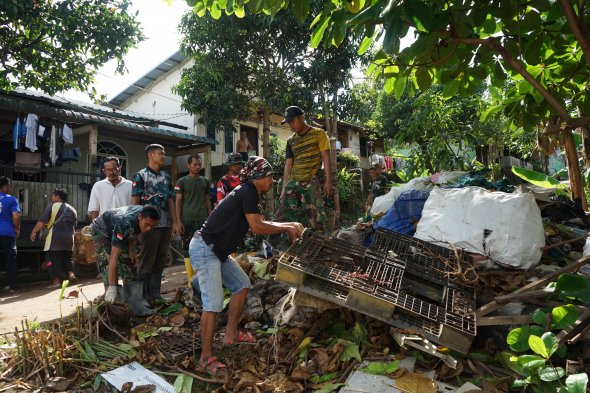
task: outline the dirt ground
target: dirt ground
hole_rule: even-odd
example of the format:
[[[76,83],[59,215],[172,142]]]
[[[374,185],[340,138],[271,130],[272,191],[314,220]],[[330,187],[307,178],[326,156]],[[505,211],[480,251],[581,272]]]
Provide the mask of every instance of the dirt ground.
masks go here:
[[[0,292],[0,334],[13,332],[15,327],[21,327],[21,321],[25,319],[29,321],[46,322],[60,317],[59,289],[47,289],[49,282],[42,282],[23,287],[17,295],[8,295],[8,292]],[[73,313],[78,305],[91,300],[104,293],[103,283],[97,278],[82,278],[70,284],[64,293],[64,298],[61,303],[61,310],[64,317]],[[165,269],[162,287],[163,297],[172,297],[178,287],[187,285],[187,278],[184,265],[176,265]],[[78,291],[78,297],[66,297],[71,291]]]

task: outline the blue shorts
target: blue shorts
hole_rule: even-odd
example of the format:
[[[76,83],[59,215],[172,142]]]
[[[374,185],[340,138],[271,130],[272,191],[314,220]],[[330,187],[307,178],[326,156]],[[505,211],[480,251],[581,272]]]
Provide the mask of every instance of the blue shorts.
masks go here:
[[[189,255],[191,264],[196,273],[204,311],[217,312],[221,312],[223,308],[224,295],[223,294],[223,287],[229,289],[232,295],[251,287],[250,279],[238,264],[230,257],[222,263],[218,257],[212,251],[213,245],[207,245],[201,237],[193,237],[189,245]]]

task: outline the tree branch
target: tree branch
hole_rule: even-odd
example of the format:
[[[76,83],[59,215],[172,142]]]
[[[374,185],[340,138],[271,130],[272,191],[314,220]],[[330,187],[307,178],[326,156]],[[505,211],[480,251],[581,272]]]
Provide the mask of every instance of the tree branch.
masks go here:
[[[589,67],[590,65],[590,44],[588,40],[583,33],[574,10],[569,0],[559,0],[560,5],[563,10],[569,25],[575,37],[583,51],[584,57],[586,62]]]
[[[490,37],[486,39],[453,37],[453,40],[456,42],[474,45],[488,45],[498,53],[505,61],[537,90],[549,104],[549,105],[555,109],[558,115],[568,123],[571,119],[570,115],[562,104],[526,70],[526,68],[505,49],[497,38]]]

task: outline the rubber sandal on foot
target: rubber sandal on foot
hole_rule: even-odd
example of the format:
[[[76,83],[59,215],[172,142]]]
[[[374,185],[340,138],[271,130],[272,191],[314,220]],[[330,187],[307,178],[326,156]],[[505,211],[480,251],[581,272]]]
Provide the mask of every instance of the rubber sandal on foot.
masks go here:
[[[206,373],[214,377],[222,379],[227,379],[229,375],[226,365],[222,363],[214,356],[213,356],[200,363],[199,364],[198,370]]]
[[[225,347],[234,347],[242,345],[255,345],[257,342],[256,338],[249,332],[245,332],[239,331],[236,339],[232,341],[228,342],[224,342],[223,345]]]

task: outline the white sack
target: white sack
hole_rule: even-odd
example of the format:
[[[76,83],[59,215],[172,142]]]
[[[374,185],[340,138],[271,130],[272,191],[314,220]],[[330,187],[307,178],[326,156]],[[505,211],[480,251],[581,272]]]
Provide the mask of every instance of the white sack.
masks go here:
[[[422,178],[415,178],[406,183],[396,187],[392,187],[388,193],[382,196],[375,198],[370,211],[371,215],[374,216],[380,213],[386,213],[392,206],[401,193],[411,190],[426,190],[432,188],[430,177],[424,177]]]
[[[434,184],[439,185],[452,184],[456,184],[459,179],[464,176],[468,174],[468,172],[462,171],[444,171],[442,172],[436,173],[430,176],[431,182]]]
[[[540,211],[532,194],[509,194],[501,192],[491,192],[479,187],[467,187],[459,189],[441,189],[437,187],[433,189],[424,207],[421,219],[418,224],[415,237],[427,241],[441,244],[448,247],[449,243],[459,248],[486,256],[496,264],[522,269],[528,269],[538,264],[541,257],[541,247],[545,245],[544,231]],[[484,231],[490,231],[488,235],[484,236]]]

